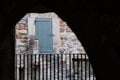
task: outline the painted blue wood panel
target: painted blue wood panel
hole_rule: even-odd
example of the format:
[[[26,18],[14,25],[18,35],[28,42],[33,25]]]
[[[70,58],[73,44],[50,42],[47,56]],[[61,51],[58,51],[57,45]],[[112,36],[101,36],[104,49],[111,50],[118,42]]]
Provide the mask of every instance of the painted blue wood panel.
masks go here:
[[[53,51],[53,37],[51,36],[52,34],[52,19],[50,18],[37,18],[35,19],[36,31],[36,35],[38,38],[39,39],[39,43],[40,53],[52,53]]]

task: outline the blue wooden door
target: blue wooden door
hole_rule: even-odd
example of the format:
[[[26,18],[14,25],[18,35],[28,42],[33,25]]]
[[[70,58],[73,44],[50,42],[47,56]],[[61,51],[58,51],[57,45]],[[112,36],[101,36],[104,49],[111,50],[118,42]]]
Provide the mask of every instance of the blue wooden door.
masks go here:
[[[38,38],[39,39],[39,43],[40,53],[52,53],[53,51],[53,43],[52,30],[52,19],[50,18],[36,18],[35,22],[36,28],[36,35]]]

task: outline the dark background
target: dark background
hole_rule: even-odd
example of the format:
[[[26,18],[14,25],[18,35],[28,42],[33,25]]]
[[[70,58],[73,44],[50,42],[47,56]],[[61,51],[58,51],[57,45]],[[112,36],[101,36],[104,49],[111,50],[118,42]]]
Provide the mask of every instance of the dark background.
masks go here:
[[[103,0],[98,1],[90,0],[55,0],[57,1],[52,0],[46,1],[48,0],[1,0],[0,5],[0,73],[2,74],[0,80],[14,80],[14,58],[15,54],[14,49],[15,41],[14,37],[15,33],[14,31],[15,25],[26,13],[37,12],[41,13],[44,12],[54,12],[64,20],[67,21],[68,24],[75,33],[80,40],[88,55],[92,64],[95,75],[97,79],[98,80],[120,80],[119,74],[120,70],[120,38],[119,40],[120,34],[120,19],[119,4],[120,3],[115,0],[107,0],[101,1]]]

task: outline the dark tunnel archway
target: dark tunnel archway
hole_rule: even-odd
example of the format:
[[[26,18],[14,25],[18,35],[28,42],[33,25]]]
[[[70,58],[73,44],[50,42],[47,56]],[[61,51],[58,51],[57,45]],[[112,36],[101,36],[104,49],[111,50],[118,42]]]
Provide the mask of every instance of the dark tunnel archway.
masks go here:
[[[120,68],[120,65],[119,60],[120,62],[119,55],[119,45],[120,47],[119,40],[119,33],[120,33],[119,29],[120,17],[116,15],[119,13],[113,9],[115,8],[107,8],[109,5],[103,9],[96,8],[101,6],[96,4],[98,3],[87,3],[84,5],[85,2],[81,3],[83,5],[79,6],[79,4],[74,2],[72,3],[68,1],[59,1],[55,3],[51,2],[39,1],[30,1],[28,5],[26,4],[29,2],[25,1],[14,1],[9,3],[10,7],[6,6],[9,4],[7,3],[4,4],[6,5],[1,5],[1,10],[2,12],[0,16],[2,17],[0,26],[1,25],[2,26],[0,30],[1,32],[0,37],[2,37],[1,41],[0,39],[1,44],[0,47],[1,54],[0,58],[2,66],[1,65],[1,70],[3,75],[1,80],[13,80],[14,78],[14,74],[10,74],[14,72],[14,64],[13,66],[14,60],[14,34],[14,26],[20,18],[26,14],[24,13],[33,12],[44,12],[53,11],[57,13],[62,19],[68,22],[68,25],[73,26],[81,26],[79,27],[71,27],[71,28],[75,33],[80,40],[88,55],[92,64],[96,77],[99,80],[106,80],[110,77],[115,80],[119,79],[119,75],[120,74],[116,73],[120,71],[119,66]],[[22,6],[26,6],[25,7],[21,7],[21,5],[22,3]],[[5,59],[4,64],[2,61]],[[46,8],[43,6],[44,5],[48,8]],[[42,3],[40,4],[36,4],[38,3]],[[76,4],[78,5],[74,5],[75,4]]]

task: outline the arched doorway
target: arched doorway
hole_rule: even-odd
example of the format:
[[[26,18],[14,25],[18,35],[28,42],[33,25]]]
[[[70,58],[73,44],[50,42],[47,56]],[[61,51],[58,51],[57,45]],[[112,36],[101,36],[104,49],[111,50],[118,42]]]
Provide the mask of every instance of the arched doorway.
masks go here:
[[[52,78],[56,79],[55,78],[56,75],[58,80],[59,78],[66,79],[88,79],[95,78],[93,72],[92,67],[90,63],[87,55],[82,45],[78,39],[77,38],[75,34],[70,28],[67,24],[68,23],[64,21],[58,16],[54,13],[53,12],[51,13],[30,13],[26,15],[16,25],[16,59],[20,59],[17,61],[17,65],[22,65],[24,66],[24,70],[22,70],[22,73],[25,73],[24,78],[23,77],[20,79],[30,79],[28,78],[34,79],[38,79],[42,78],[43,79]],[[19,61],[23,63],[18,63]],[[17,69],[19,67],[16,67],[16,71]],[[19,68],[19,72],[21,72],[20,70]],[[21,76],[17,76],[15,77],[19,77]],[[22,74],[20,73],[19,73],[20,75]],[[50,61],[47,60],[49,59]],[[32,65],[27,65],[30,64]],[[38,72],[41,71],[43,72]],[[46,76],[47,78],[44,77]],[[59,66],[58,64],[59,62]],[[57,69],[57,73],[56,71]]]

